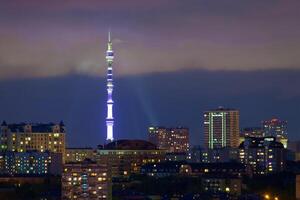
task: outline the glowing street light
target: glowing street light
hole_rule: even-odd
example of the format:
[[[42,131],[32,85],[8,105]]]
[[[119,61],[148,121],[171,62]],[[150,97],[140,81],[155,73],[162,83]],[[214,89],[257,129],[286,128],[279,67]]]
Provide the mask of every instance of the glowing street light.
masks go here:
[[[226,187],[225,190],[226,192],[230,192],[230,188],[228,187]]]

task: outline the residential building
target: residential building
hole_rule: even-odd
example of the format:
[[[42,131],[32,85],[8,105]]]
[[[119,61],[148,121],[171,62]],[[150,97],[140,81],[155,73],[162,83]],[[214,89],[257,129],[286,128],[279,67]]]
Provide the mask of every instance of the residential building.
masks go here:
[[[60,153],[53,153],[48,151],[40,152],[35,151],[19,152],[7,152],[9,151],[0,153],[0,159],[1,167],[0,174],[3,176],[35,176],[56,175],[61,175],[62,159]]]
[[[275,118],[272,119],[263,121],[262,122],[262,127],[265,134],[265,136],[277,137],[276,138],[276,140],[284,145],[285,148],[287,148],[288,139],[287,122],[287,121],[282,120]]]
[[[247,173],[246,168],[242,163],[232,162],[225,162],[223,163],[190,163],[182,164],[181,166],[180,173],[188,175],[197,176],[202,176],[206,175],[207,176],[220,176],[237,177],[241,177]]]
[[[265,137],[263,138],[246,138],[244,142],[240,144],[239,151],[240,161],[246,165],[246,166],[250,167],[254,174],[264,174],[277,172],[281,171],[285,168],[286,160],[286,151],[282,143],[276,141],[276,137]]]
[[[165,161],[167,162],[154,163],[150,163],[146,164],[141,167],[141,174],[145,174],[149,176],[161,177],[165,177],[170,176],[179,175],[181,168],[183,164],[187,164],[187,162],[183,161],[178,161],[180,162],[174,161]]]
[[[189,149],[189,130],[188,128],[180,127],[175,128],[155,127],[149,127],[148,129],[148,133],[149,141],[154,144],[159,148],[157,149],[161,149],[165,150],[170,153],[183,153],[181,152],[187,153]]]
[[[214,194],[221,193],[228,193],[228,195],[232,195],[236,197],[240,195],[241,195],[242,183],[242,179],[237,177],[223,176],[203,176],[201,180],[204,191]],[[231,198],[225,198],[228,199],[233,199]]]
[[[65,149],[65,127],[62,122],[58,124],[50,123],[46,124],[38,123],[30,123],[8,124],[4,121],[1,126],[0,141],[1,151],[11,151],[16,152],[37,151],[42,152],[47,151],[57,153],[61,153],[64,161]]]
[[[62,200],[74,200],[72,199],[81,200],[107,200],[111,199],[111,179],[107,165],[97,163],[97,162],[86,159],[82,162],[68,163],[64,165],[62,177]]]
[[[178,175],[197,176],[201,177],[205,176],[210,177],[241,177],[246,174],[246,169],[244,165],[240,163],[233,162],[217,163],[190,163],[186,161],[164,161],[166,162],[154,163],[150,163],[146,164],[141,167],[141,173],[150,176],[162,177]]]
[[[157,149],[155,145],[147,141],[141,140],[117,140],[107,144],[103,147],[98,149],[97,152],[96,158],[99,163],[107,164],[109,169],[111,170],[112,177],[121,177],[128,176],[133,173],[139,173],[140,169],[143,164],[160,162],[165,160],[165,151]]]
[[[201,146],[195,145],[197,146],[192,146],[189,151],[188,158],[188,160],[194,163],[202,162],[202,156],[203,148],[202,150]]]
[[[92,149],[94,148],[87,147],[85,148],[66,148],[65,154],[65,161],[66,163],[71,162],[80,162],[86,159],[95,160],[96,150]]]
[[[237,148],[225,147],[223,148],[205,149],[202,150],[201,159],[202,162],[207,163],[218,163],[216,162],[222,163],[226,162],[239,161],[239,149]]]
[[[165,156],[165,160],[168,161],[186,161],[188,158],[188,153],[182,152],[178,152],[180,153],[166,153]]]
[[[217,109],[204,112],[204,144],[205,148],[213,149],[216,148],[232,147],[235,148],[239,146],[239,111],[234,109],[228,109],[221,107]]]
[[[242,143],[245,139],[247,137],[259,137],[257,138],[265,137],[265,133],[263,129],[260,127],[249,127],[247,128],[243,128],[240,133],[240,142],[238,143]]]

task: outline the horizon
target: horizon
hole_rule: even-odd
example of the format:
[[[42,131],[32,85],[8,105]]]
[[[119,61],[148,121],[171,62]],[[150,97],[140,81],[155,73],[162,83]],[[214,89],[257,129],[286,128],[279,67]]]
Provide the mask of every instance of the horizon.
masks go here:
[[[260,126],[261,121],[275,117],[288,121],[288,131],[290,140],[299,140],[297,121],[297,113],[296,109],[300,96],[297,86],[300,82],[299,78],[300,70],[274,70],[245,72],[227,71],[193,70],[187,71],[182,71],[160,73],[129,76],[116,76],[115,81],[115,107],[116,139],[132,138],[147,139],[147,126],[187,126],[190,130],[192,144],[202,144],[203,125],[202,116],[204,111],[222,106],[240,109],[240,128],[255,127]],[[105,134],[105,78],[101,77],[85,75],[69,75],[67,76],[0,81],[0,93],[7,93],[0,101],[2,108],[0,118],[8,123],[25,121],[32,122],[47,122],[63,120],[67,128],[68,143],[72,146],[89,145],[95,146],[104,142]],[[184,84],[189,79],[193,84],[192,88],[186,88]],[[127,117],[128,109],[133,111],[131,119]],[[52,108],[48,112],[44,113],[43,108]],[[82,133],[88,137],[81,138]],[[12,115],[15,111],[19,115]],[[216,99],[219,93],[221,98]],[[169,98],[173,99],[170,104]],[[17,99],[22,99],[22,103]],[[185,108],[189,102],[189,107]],[[187,96],[192,99],[184,98]]]

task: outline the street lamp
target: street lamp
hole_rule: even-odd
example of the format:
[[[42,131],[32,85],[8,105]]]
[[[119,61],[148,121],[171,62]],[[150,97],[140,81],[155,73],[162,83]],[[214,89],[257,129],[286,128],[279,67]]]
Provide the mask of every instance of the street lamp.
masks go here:
[[[270,199],[270,195],[269,194],[265,194],[264,197],[265,199],[269,200]]]

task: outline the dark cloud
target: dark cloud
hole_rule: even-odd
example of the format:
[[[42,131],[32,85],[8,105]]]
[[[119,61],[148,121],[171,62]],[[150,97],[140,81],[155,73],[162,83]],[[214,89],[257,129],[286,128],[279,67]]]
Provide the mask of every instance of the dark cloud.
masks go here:
[[[102,75],[105,67],[104,53],[107,38],[106,33],[109,27],[113,30],[114,46],[116,53],[116,74],[135,74],[171,71],[186,69],[209,69],[216,70],[231,69],[246,70],[284,68],[299,68],[300,64],[299,14],[300,2],[296,0],[278,1],[268,0],[264,1],[256,0],[246,1],[232,0],[225,1],[203,0],[190,0],[186,1],[176,0],[151,1],[141,0],[88,1],[76,0],[70,1],[64,0],[44,1],[30,0],[26,1],[16,0],[2,0],[0,7],[0,78],[15,78],[15,74],[22,74],[26,77],[40,77],[73,74],[91,74]]]

